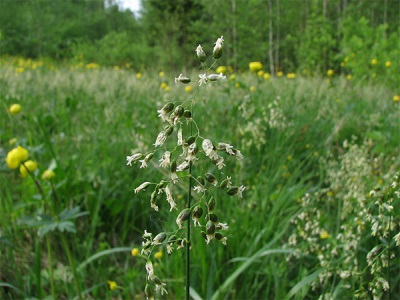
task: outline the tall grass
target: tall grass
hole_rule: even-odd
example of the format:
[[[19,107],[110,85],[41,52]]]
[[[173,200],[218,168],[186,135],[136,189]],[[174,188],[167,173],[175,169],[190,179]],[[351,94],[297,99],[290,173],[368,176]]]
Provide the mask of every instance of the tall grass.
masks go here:
[[[4,68],[0,76],[1,105],[0,158],[1,204],[0,217],[0,298],[43,297],[53,294],[60,298],[78,298],[75,277],[84,297],[142,299],[145,276],[143,270],[144,260],[130,255],[130,249],[140,246],[143,229],[160,229],[172,217],[149,211],[148,198],[132,192],[142,181],[158,181],[162,176],[156,171],[139,172],[124,165],[128,151],[145,148],[148,141],[153,139],[161,129],[154,108],[159,107],[167,100],[185,100],[184,87],[172,83],[173,74],[169,74],[171,91],[162,90],[159,85],[169,77],[160,78],[155,72],[146,73],[139,79],[129,72],[108,69],[88,70],[30,70],[20,74]],[[363,85],[338,77],[327,81],[321,78],[273,78],[265,80],[253,74],[236,74],[236,79],[222,82],[197,98],[196,123],[216,140],[224,140],[238,146],[245,158],[240,164],[227,162],[227,167],[239,182],[244,182],[247,188],[243,199],[227,199],[219,206],[220,218],[229,221],[228,245],[205,247],[204,239],[193,237],[191,255],[193,260],[192,295],[207,299],[251,299],[318,298],[321,294],[346,298],[353,297],[355,288],[368,286],[369,273],[366,255],[380,240],[371,236],[370,227],[365,227],[361,233],[363,243],[355,250],[363,275],[353,278],[351,289],[340,286],[347,284],[339,280],[324,282],[325,286],[311,285],[320,280],[320,273],[326,268],[303,246],[289,245],[288,238],[299,230],[292,222],[305,209],[301,201],[303,196],[334,187],[332,181],[327,181],[330,162],[339,163],[348,149],[342,145],[346,139],[363,148],[367,164],[374,167],[367,177],[359,178],[366,188],[355,201],[364,201],[372,189],[389,185],[394,174],[399,171],[400,116],[398,103],[391,101],[395,92],[381,85]],[[76,233],[55,233],[48,236],[50,247],[37,234],[37,229],[21,221],[26,217],[43,213],[43,202],[32,179],[21,179],[17,171],[9,170],[4,162],[7,152],[14,147],[8,141],[17,137],[17,143],[27,148],[39,165],[37,177],[52,164],[56,166],[54,184],[59,208],[79,207],[90,214],[75,220]],[[169,298],[184,298],[184,252],[176,253],[167,259],[165,253],[158,261],[159,269],[168,285]],[[390,278],[391,291],[382,293],[383,297],[397,296],[395,288],[400,282],[397,256],[381,277]],[[337,226],[334,219],[327,214],[324,225],[332,235]],[[7,109],[14,103],[22,104],[22,113],[12,116]],[[395,197],[392,218],[399,220],[399,200]],[[43,182],[44,194],[53,199],[51,186]],[[120,288],[110,291],[107,280],[115,281]],[[399,251],[388,236],[387,242],[391,250]],[[64,251],[66,239],[69,243],[71,257]],[[398,222],[390,232],[399,232]],[[303,253],[289,259],[300,248]],[[70,264],[76,265],[76,277]],[[338,208],[334,202],[331,212]],[[50,277],[56,282],[52,288]]]

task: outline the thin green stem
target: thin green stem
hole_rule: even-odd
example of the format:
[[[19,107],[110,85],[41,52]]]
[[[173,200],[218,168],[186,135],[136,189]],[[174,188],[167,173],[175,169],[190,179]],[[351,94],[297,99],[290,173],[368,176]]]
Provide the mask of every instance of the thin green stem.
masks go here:
[[[54,282],[53,263],[51,246],[50,239],[48,235],[46,235],[46,240],[48,256],[49,264],[50,286],[51,284],[51,294],[53,299],[57,299],[55,293]]]
[[[189,216],[187,228],[187,235],[186,256],[186,300],[190,300],[190,259],[191,237],[191,216]],[[189,180],[188,193],[187,208],[191,208],[191,200],[192,196],[191,192],[192,188],[192,164],[190,161],[189,170],[189,175],[190,173]],[[193,126],[191,125],[193,124],[191,121],[190,126],[190,135],[192,135]],[[192,117],[193,119],[193,108],[191,109]]]
[[[76,290],[78,295],[78,299],[82,299],[80,284],[79,283],[76,270],[75,265],[73,261],[71,252],[67,241],[64,234],[62,232],[61,234],[61,238],[69,263],[71,269],[73,273]]]

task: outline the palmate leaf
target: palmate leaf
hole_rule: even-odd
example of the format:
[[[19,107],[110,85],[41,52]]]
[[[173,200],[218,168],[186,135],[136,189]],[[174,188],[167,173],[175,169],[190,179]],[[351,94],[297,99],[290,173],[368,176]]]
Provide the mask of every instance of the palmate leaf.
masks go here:
[[[64,209],[60,214],[60,215],[53,218],[51,216],[44,214],[39,214],[35,216],[31,216],[25,217],[19,220],[19,223],[26,225],[29,227],[39,227],[38,232],[38,237],[44,237],[47,233],[55,231],[76,233],[75,224],[71,220],[75,219],[88,214],[88,212],[80,212],[80,207],[75,207],[71,209]]]

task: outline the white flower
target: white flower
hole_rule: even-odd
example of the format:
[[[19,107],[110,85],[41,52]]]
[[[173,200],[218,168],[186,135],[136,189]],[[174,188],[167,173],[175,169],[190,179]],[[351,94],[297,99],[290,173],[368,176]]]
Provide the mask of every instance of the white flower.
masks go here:
[[[181,127],[178,131],[177,136],[178,134],[178,140],[177,145],[182,145],[183,143],[183,136]]]
[[[225,166],[224,162],[224,158],[223,157],[219,157],[217,161],[216,160],[216,164],[219,170],[220,170]]]
[[[141,185],[134,189],[134,192],[137,193],[143,190],[146,190],[144,189],[152,183],[149,182],[145,182],[141,184]]]
[[[171,172],[171,179],[174,184],[178,181],[179,177],[177,176],[176,172]]]
[[[155,143],[154,144],[155,147],[163,145],[167,138],[167,135],[165,131],[161,131],[158,135]]]
[[[164,295],[164,293],[168,294],[167,290],[163,287],[167,285],[166,284],[162,282],[157,278],[159,277],[154,276],[152,280],[153,280],[154,283],[155,281],[156,287],[155,291],[160,291],[161,295]]]
[[[207,74],[199,74],[199,85],[200,87],[203,83],[206,84],[208,79],[207,78]]]
[[[216,228],[219,230],[225,230],[229,229],[229,227],[226,223],[222,223],[218,222],[216,225]]]
[[[199,44],[196,49],[196,54],[198,58],[201,62],[204,62],[206,59],[206,54],[203,49],[201,45]]]
[[[185,170],[189,168],[190,164],[188,161],[186,161],[182,162],[179,166],[178,164],[177,169],[176,171],[179,172]]]
[[[180,82],[185,84],[190,82],[191,80],[187,77],[182,76],[182,74],[180,74],[178,78],[175,78],[175,82]]]
[[[239,150],[235,149],[234,150],[235,154],[234,154],[238,160],[244,159],[243,158],[243,156]]]
[[[216,74],[212,74],[208,75],[207,79],[211,81],[214,81],[226,79],[226,76],[223,75],[223,73],[218,74],[220,75]]]
[[[223,42],[224,42],[223,36],[219,37],[221,38],[218,38],[216,42],[215,41],[216,47],[218,45],[222,47],[223,46]]]
[[[151,261],[147,261],[145,266],[146,268],[146,269],[148,276],[149,281],[151,277],[152,279],[154,276],[154,270],[153,265]]]
[[[242,194],[246,187],[242,185],[242,186],[239,187],[237,194],[239,198],[243,198]]]
[[[167,151],[161,156],[163,157],[159,160],[160,162],[160,167],[166,168],[170,166],[170,164],[171,152]]]
[[[135,154],[131,156],[127,156],[127,165],[132,166],[132,162],[134,163],[143,156],[141,153],[136,153],[138,154]]]
[[[174,200],[171,192],[168,186],[165,188],[166,198],[167,196],[167,201],[170,205],[170,210],[171,212],[173,208],[177,209],[177,206]]]
[[[218,143],[218,149],[224,151],[230,155],[234,156],[235,154],[236,153],[232,150],[233,146],[229,144],[225,143]]]
[[[142,160],[138,161],[142,163],[141,164],[140,168],[145,168],[149,165],[147,165],[147,161],[144,159]]]

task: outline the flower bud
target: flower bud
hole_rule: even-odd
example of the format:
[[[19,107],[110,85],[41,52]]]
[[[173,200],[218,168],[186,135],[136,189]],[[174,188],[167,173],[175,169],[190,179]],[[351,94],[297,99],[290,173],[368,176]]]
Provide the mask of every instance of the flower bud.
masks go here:
[[[215,214],[211,213],[209,214],[208,215],[208,219],[211,221],[215,223],[218,222],[218,218]]]
[[[187,119],[191,119],[192,115],[191,111],[187,110],[185,110],[183,114],[183,116]]]
[[[188,137],[185,141],[185,146],[188,146],[192,144],[196,141],[196,138],[193,136]]]
[[[182,223],[188,220],[190,216],[191,211],[190,208],[186,208],[180,212],[176,220],[177,225],[178,223],[179,228],[182,228]]]
[[[213,56],[215,59],[219,59],[222,55],[222,50],[224,39],[223,41],[223,36],[219,37],[221,38],[218,38],[215,44],[215,46],[213,50]]]
[[[200,62],[204,62],[206,59],[206,55],[201,45],[198,45],[198,46],[195,51],[196,51],[196,53],[197,57]]]
[[[180,105],[176,107],[174,111],[174,115],[178,118],[182,117],[183,113],[184,113],[184,109],[183,106]]]
[[[175,78],[175,82],[180,82],[184,84],[190,83],[191,79],[190,81],[190,78],[182,76],[182,74],[180,74],[178,78]]]
[[[230,183],[230,178],[228,178],[224,180],[220,183],[220,187],[224,189],[228,187],[231,182]]]
[[[212,184],[216,184],[217,182],[217,181],[214,175],[210,173],[207,173],[205,176],[206,180]]]
[[[160,233],[154,237],[153,241],[153,245],[158,245],[160,244],[166,239],[167,235],[165,232],[161,232],[163,233]]]
[[[149,284],[146,284],[145,289],[146,298],[149,299],[154,299],[154,295],[152,289]]]
[[[215,224],[213,223],[214,222],[208,221],[206,225],[206,231],[207,235],[213,235],[215,232]]]
[[[204,179],[200,176],[199,177],[198,175],[197,180],[200,184],[204,186],[205,184],[205,183]]]
[[[213,212],[213,211],[215,207],[215,203],[216,205],[214,197],[211,197],[208,202],[207,207],[208,207],[208,211],[209,213]]]
[[[172,111],[174,108],[174,104],[171,102],[170,102],[166,104],[162,107],[161,111],[166,114],[172,112]]]
[[[165,128],[165,133],[168,137],[169,136],[173,133],[173,129],[174,130],[172,126],[167,125]]]
[[[196,206],[193,210],[193,218],[197,218],[197,219],[201,218],[202,214],[203,214],[203,210],[200,206]]]
[[[239,189],[239,187],[235,186],[233,187],[232,187],[227,191],[228,195],[232,196],[236,195]]]
[[[170,167],[170,171],[173,173],[175,173],[177,168],[177,164],[175,159],[171,162]]]

